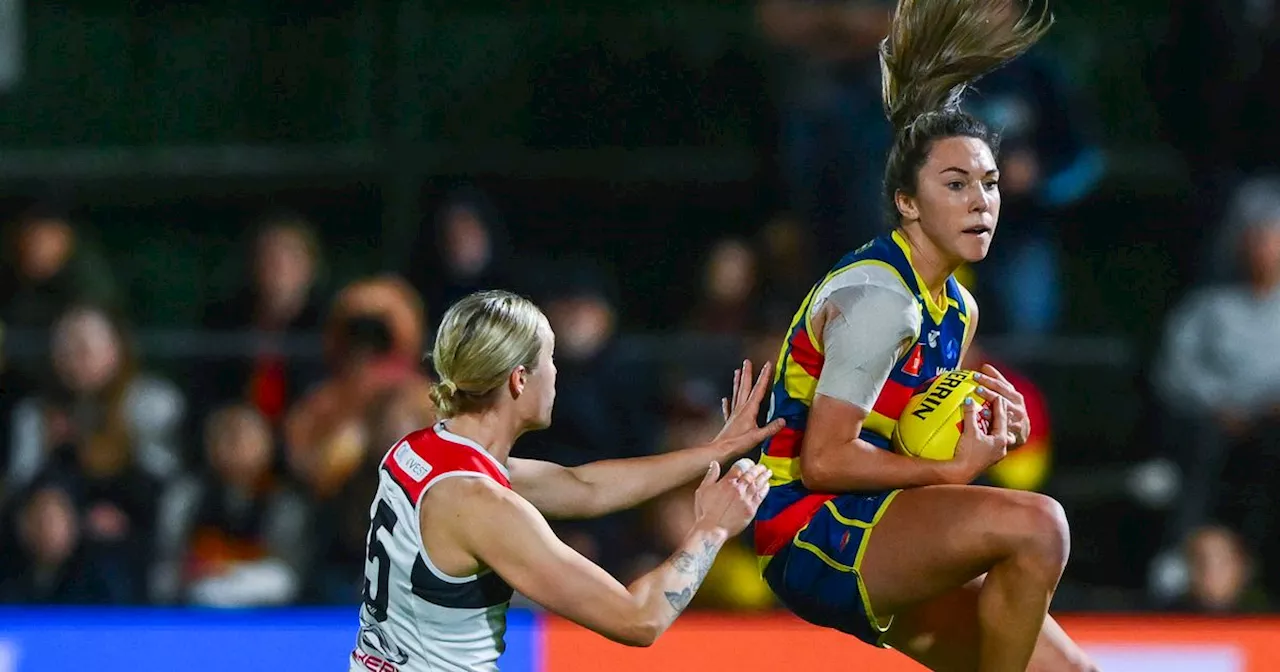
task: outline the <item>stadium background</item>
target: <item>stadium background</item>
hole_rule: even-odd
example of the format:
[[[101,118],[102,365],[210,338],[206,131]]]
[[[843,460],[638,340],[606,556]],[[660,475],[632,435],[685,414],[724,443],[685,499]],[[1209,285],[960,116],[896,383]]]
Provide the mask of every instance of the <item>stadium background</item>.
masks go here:
[[[5,233],[0,282],[3,556],[0,566],[0,670],[165,668],[180,657],[187,669],[318,667],[300,656],[343,653],[353,640],[363,534],[342,512],[368,512],[360,461],[386,447],[381,435],[422,417],[419,379],[394,355],[421,352],[449,299],[470,288],[498,283],[532,295],[547,307],[567,348],[555,429],[520,450],[569,462],[681,448],[713,427],[716,402],[740,356],[772,357],[786,319],[811,282],[878,208],[862,190],[879,177],[848,157],[876,157],[875,124],[882,123],[858,66],[818,64],[779,27],[805,9],[872,11],[877,2],[557,2],[553,9],[388,0],[34,3],[1,0],[0,13],[0,181]],[[982,352],[1019,375],[1044,403],[1044,431],[1019,468],[990,478],[1058,496],[1073,522],[1073,556],[1055,606],[1114,669],[1267,669],[1280,624],[1267,617],[1277,590],[1273,517],[1280,378],[1263,380],[1280,334],[1273,297],[1219,327],[1246,341],[1216,349],[1211,328],[1197,346],[1231,361],[1176,367],[1180,308],[1206,286],[1240,287],[1236,232],[1280,222],[1280,191],[1264,177],[1276,162],[1280,9],[1268,0],[1078,2],[1057,5],[1058,25],[1030,67],[979,87],[995,122],[1037,128],[1012,144],[1032,186],[1006,210],[996,248],[1011,253],[965,275],[983,303]],[[773,651],[732,667],[763,670],[776,651],[816,650],[851,666],[874,652],[795,623],[774,610],[740,553],[724,556],[699,605],[658,648],[640,652],[607,647],[540,615],[517,615],[507,669],[635,668],[720,669],[748,641]],[[622,578],[661,557],[687,512],[687,492],[637,513],[560,532]],[[92,310],[59,319],[80,304],[116,317],[132,361],[95,389],[76,389],[56,364],[57,326],[97,340]],[[274,332],[255,330],[254,250],[266,276],[299,278],[302,301]],[[75,249],[43,278],[22,255],[73,238]],[[257,440],[271,464],[235,488],[234,454],[251,463]],[[347,358],[354,342],[385,358],[370,374]],[[377,389],[344,407],[352,375]],[[60,355],[91,372],[93,344]],[[828,174],[809,174],[826,149],[837,150]],[[207,443],[243,447],[214,459]],[[871,176],[832,186],[832,175]]]

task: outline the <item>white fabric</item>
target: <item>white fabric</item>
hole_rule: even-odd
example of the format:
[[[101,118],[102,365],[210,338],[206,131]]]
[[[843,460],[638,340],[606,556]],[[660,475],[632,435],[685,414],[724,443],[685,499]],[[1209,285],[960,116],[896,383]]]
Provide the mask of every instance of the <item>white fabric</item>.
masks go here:
[[[450,584],[469,584],[481,576],[453,577],[442,573],[430,559],[420,533],[420,502],[412,502],[384,469],[369,515],[375,516],[380,502],[385,502],[393,511],[397,522],[392,532],[380,528],[377,532],[390,560],[387,620],[378,624],[365,606],[360,611],[361,628],[358,645],[350,660],[349,672],[366,672],[370,669],[387,669],[399,672],[496,672],[498,659],[503,651],[508,602],[484,608],[453,608],[435,604],[414,594],[410,574],[419,555],[433,575]],[[456,476],[488,478],[486,473],[451,471],[432,477],[421,496],[442,479]],[[472,442],[447,432],[439,425],[436,430],[440,438],[471,447],[489,457],[493,457]],[[378,568],[373,561],[366,565],[367,577],[373,581]],[[380,667],[379,659],[394,666]],[[359,660],[365,656],[374,656],[370,661]]]
[[[832,278],[815,296],[811,315],[830,303],[822,335],[824,362],[816,389],[817,393],[843,400],[867,411],[871,409],[895,363],[919,336],[922,320],[918,302],[893,271],[878,266],[854,267]]]

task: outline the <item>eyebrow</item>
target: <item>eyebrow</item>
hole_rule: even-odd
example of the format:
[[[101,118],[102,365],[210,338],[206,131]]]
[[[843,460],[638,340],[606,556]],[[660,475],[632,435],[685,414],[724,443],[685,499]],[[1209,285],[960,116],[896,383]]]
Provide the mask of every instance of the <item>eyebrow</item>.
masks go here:
[[[949,172],[955,172],[965,176],[969,176],[970,172],[955,166],[943,169],[939,174],[945,174]],[[998,168],[994,168],[985,172],[985,175],[992,175],[999,172]]]

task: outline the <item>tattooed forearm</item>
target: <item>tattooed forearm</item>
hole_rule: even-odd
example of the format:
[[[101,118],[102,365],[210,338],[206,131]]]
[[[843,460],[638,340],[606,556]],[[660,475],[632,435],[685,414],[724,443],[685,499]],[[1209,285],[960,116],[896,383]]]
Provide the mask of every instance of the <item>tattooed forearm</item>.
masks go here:
[[[683,550],[678,553],[673,560],[673,565],[678,572],[686,578],[677,586],[679,590],[664,591],[665,598],[677,614],[681,612],[687,607],[695,593],[705,578],[714,562],[718,549],[718,545],[709,541],[703,540],[702,548],[696,555]]]

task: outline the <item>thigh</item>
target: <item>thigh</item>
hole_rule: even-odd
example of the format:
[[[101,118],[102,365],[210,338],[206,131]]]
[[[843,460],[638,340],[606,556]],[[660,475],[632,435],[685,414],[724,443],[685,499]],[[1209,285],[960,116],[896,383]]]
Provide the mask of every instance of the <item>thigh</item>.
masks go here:
[[[965,672],[976,669],[978,650],[978,631],[977,599],[983,581],[981,576],[959,588],[896,616],[892,626],[885,639],[886,644],[935,672]],[[1028,672],[1064,672],[1094,669],[1086,654],[1052,618],[1048,617],[1044,622]]]
[[[932,486],[901,491],[867,535],[858,568],[872,609],[881,616],[891,616],[943,595],[979,577],[1024,542],[1064,531],[1065,525],[1061,507],[1051,499],[1034,493],[979,486]]]

